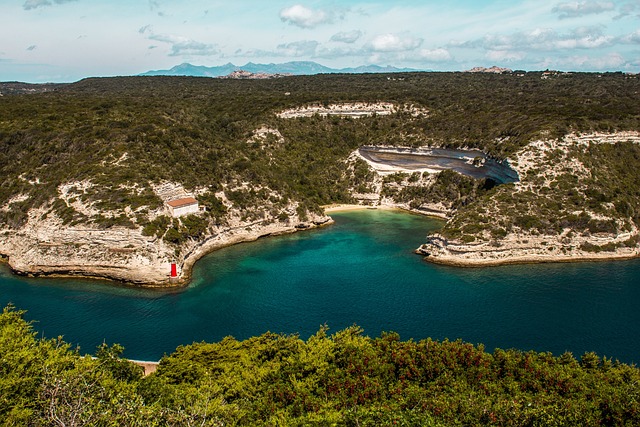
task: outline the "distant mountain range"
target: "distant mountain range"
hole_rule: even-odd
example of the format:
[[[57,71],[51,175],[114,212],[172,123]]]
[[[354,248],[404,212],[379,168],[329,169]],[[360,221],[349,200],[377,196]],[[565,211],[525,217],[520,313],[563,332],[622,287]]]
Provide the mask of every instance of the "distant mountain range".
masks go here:
[[[210,67],[193,65],[188,63],[184,63],[173,67],[167,70],[154,70],[139,74],[145,76],[155,76],[160,75],[183,76],[219,77],[228,75],[236,71],[242,70],[253,73],[307,75],[326,73],[387,73],[421,71],[426,71],[406,68],[398,68],[391,66],[384,66],[370,65],[351,68],[334,69],[311,61],[294,61],[278,64],[257,64],[250,62],[242,66],[238,66],[231,63],[219,66]]]

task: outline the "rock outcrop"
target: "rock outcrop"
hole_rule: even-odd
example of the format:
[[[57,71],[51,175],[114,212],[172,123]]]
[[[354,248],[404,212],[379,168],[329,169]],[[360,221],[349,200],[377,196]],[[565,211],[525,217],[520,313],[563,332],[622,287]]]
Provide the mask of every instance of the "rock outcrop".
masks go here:
[[[490,73],[497,74],[510,73],[514,72],[510,69],[496,66],[489,67],[489,68],[477,66],[471,69],[466,71],[466,72],[473,73]]]
[[[430,262],[460,266],[480,266],[521,263],[617,259],[626,259],[640,256],[640,230],[632,218],[626,217],[614,203],[606,200],[606,194],[598,195],[596,199],[586,200],[587,195],[599,191],[589,184],[593,178],[594,167],[607,168],[585,153],[604,144],[640,144],[640,132],[619,132],[611,133],[569,134],[559,140],[534,141],[516,153],[511,163],[523,179],[513,185],[513,190],[491,196],[483,206],[477,206],[471,217],[474,222],[470,223],[460,219],[458,212],[451,212],[448,224],[460,230],[471,229],[476,231],[449,238],[442,234],[433,234],[415,251]],[[445,226],[445,231],[451,233],[452,227]]]
[[[177,247],[155,236],[144,236],[141,229],[114,227],[103,229],[85,224],[72,226],[64,224],[59,218],[43,209],[30,210],[27,224],[19,230],[0,230],[0,253],[6,258],[11,269],[17,274],[37,276],[75,276],[110,279],[147,287],[168,287],[185,285],[190,281],[192,268],[198,259],[215,249],[241,242],[252,241],[264,236],[290,233],[331,223],[330,217],[310,214],[304,222],[295,216],[283,221],[272,220],[244,221],[233,219],[227,224],[213,227],[201,238],[189,240]],[[177,277],[170,277],[172,262],[177,266]]]
[[[317,104],[302,106],[282,111],[276,116],[286,119],[304,117],[310,117],[315,115],[324,116],[334,116],[355,118],[373,116],[374,114],[378,116],[387,116],[402,111],[409,113],[413,117],[428,116],[428,110],[412,105],[399,105],[388,102],[376,102],[372,103],[358,102],[350,103],[338,103],[326,105]]]
[[[627,259],[640,256],[640,249],[637,244],[638,233],[636,229],[634,233],[626,233],[619,235],[606,235],[570,238],[564,233],[560,235],[535,236],[524,234],[512,234],[502,239],[472,243],[466,243],[458,241],[450,241],[437,233],[428,237],[427,242],[416,249],[416,253],[425,256],[425,260],[435,263],[458,266],[479,267],[509,264],[551,262],[565,262],[594,260]],[[593,250],[596,248],[611,248],[608,250]]]

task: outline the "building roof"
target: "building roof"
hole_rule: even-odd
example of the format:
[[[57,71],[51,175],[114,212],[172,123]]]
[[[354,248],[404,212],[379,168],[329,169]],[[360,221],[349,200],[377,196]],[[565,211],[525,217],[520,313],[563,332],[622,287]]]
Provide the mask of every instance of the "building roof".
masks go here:
[[[191,197],[188,197],[184,198],[173,200],[166,202],[167,204],[168,205],[174,208],[182,207],[191,205],[196,204],[198,204],[198,202],[195,198]]]

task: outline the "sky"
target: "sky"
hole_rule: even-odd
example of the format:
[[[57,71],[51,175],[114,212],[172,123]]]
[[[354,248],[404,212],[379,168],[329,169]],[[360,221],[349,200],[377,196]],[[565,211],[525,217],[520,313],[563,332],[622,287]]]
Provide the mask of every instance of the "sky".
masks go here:
[[[134,75],[150,70],[167,69],[186,62],[196,65],[215,66],[230,62],[240,66],[248,63],[279,63],[291,61],[313,61],[335,69],[370,64],[439,71],[462,71],[477,66],[496,66],[526,70],[607,71],[640,72],[640,0],[589,0],[579,1],[513,0],[509,1],[475,0],[418,1],[356,0],[35,0],[0,0],[0,81],[47,82],[69,82],[96,76]]]

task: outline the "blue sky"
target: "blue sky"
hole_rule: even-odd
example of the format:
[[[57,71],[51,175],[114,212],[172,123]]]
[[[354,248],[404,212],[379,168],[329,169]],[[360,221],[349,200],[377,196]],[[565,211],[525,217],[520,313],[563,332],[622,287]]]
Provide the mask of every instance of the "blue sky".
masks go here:
[[[336,68],[373,64],[436,70],[464,70],[477,66],[499,66],[526,70],[609,71],[640,72],[640,0],[594,0],[574,1],[516,0],[509,1],[453,0],[444,1],[322,0],[307,1],[251,0],[0,0],[0,81],[55,82],[73,81],[90,76],[132,75],[153,69],[165,69],[184,62],[212,66],[231,62],[239,66],[249,62],[264,63],[310,60]]]

